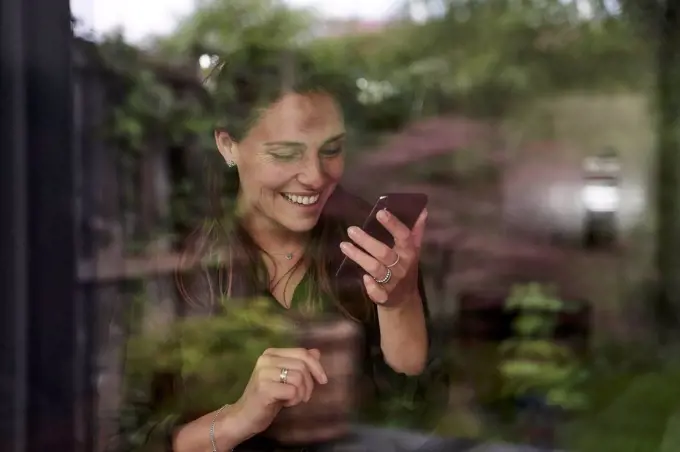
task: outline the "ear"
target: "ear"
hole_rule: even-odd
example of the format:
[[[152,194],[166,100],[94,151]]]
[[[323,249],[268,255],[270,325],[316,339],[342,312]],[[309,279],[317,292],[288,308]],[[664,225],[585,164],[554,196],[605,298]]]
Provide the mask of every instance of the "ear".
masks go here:
[[[237,144],[225,130],[216,129],[214,134],[216,145],[220,153],[227,162],[231,161],[237,164],[238,160],[238,149]]]

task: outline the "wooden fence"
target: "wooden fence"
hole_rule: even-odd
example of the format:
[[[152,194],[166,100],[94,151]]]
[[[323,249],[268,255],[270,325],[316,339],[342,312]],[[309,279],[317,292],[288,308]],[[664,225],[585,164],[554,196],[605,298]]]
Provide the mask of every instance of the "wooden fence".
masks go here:
[[[120,411],[121,387],[130,310],[135,297],[142,295],[147,301],[148,317],[158,321],[164,318],[169,320],[175,315],[178,296],[174,288],[173,272],[179,267],[179,257],[168,238],[154,238],[153,234],[169,222],[172,188],[191,171],[191,161],[197,150],[172,148],[160,140],[147,145],[133,167],[121,165],[123,150],[113,146],[105,137],[116,100],[110,83],[117,75],[102,64],[94,44],[76,38],[74,50],[75,69],[74,78],[74,114],[77,184],[77,210],[80,228],[77,232],[78,276],[82,288],[88,295],[93,306],[94,325],[89,349],[93,351],[96,413],[95,432],[95,451],[115,450],[115,438],[118,427],[117,420]],[[186,85],[192,92],[200,85],[197,79],[175,74],[174,86]],[[131,254],[131,241],[137,237],[146,238],[145,251],[137,255]]]

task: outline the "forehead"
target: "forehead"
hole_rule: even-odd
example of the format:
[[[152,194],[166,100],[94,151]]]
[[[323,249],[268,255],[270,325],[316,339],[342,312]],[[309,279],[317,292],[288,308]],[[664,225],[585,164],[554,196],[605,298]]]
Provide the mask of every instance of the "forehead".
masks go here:
[[[344,130],[342,115],[334,100],[328,95],[313,93],[308,94],[288,94],[265,110],[251,131],[251,135],[260,140],[287,141],[314,141],[318,139],[325,139]]]

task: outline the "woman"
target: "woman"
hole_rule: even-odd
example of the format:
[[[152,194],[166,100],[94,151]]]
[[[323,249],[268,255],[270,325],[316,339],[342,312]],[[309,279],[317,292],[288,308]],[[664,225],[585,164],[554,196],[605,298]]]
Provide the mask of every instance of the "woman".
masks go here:
[[[395,247],[390,248],[365,233],[359,226],[370,210],[369,204],[346,193],[338,184],[343,174],[345,130],[342,114],[333,97],[323,91],[287,92],[257,115],[239,140],[224,130],[215,131],[216,144],[228,172],[237,214],[232,226],[223,224],[202,231],[193,252],[199,256],[217,248],[229,254],[227,296],[240,299],[265,293],[283,310],[298,311],[305,307],[324,312],[338,312],[360,323],[365,332],[367,369],[373,379],[415,376],[424,371],[428,354],[425,301],[418,273],[419,252],[427,215],[425,210],[411,231],[387,211],[380,212],[377,219],[394,235]],[[197,418],[182,419],[169,436],[166,449],[176,452],[247,450],[271,450],[273,443],[258,443],[257,439],[272,423],[281,409],[308,401],[316,388],[328,381],[318,350],[296,349],[268,349],[257,361],[245,390],[238,401],[217,401],[216,410]],[[184,278],[180,280],[194,313],[213,315],[223,311],[216,303],[205,304],[206,298],[197,286],[218,286],[212,279],[218,276],[205,272],[202,278]],[[365,272],[354,281],[333,281],[332,277],[344,255],[357,263]]]

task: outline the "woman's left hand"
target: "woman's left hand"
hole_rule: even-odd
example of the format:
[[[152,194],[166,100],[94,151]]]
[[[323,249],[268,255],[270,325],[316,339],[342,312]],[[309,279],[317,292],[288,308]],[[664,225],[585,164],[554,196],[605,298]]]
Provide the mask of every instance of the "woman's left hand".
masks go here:
[[[395,246],[391,248],[368,234],[359,227],[353,226],[349,228],[348,233],[352,241],[362,248],[348,242],[343,242],[340,246],[344,254],[355,262],[367,272],[363,279],[369,297],[379,305],[392,307],[398,305],[407,300],[419,298],[418,291],[418,268],[420,251],[427,215],[427,209],[423,211],[411,230],[386,210],[381,210],[377,215],[378,220],[394,237]]]

